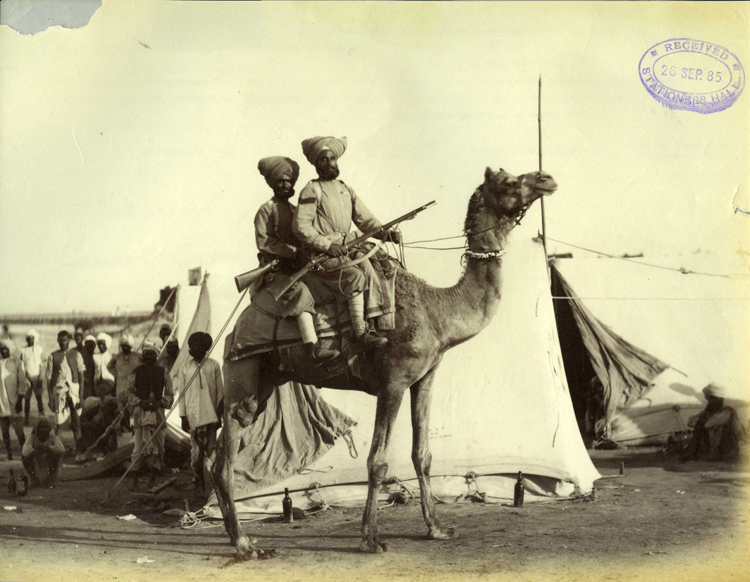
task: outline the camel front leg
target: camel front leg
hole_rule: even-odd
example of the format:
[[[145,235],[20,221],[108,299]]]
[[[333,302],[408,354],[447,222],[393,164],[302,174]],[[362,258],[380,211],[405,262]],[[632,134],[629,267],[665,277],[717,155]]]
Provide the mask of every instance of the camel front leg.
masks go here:
[[[234,500],[234,487],[233,470],[240,443],[241,423],[236,414],[237,408],[248,396],[257,394],[258,376],[260,365],[260,357],[251,357],[238,362],[228,363],[226,370],[225,398],[224,407],[224,427],[221,438],[217,445],[216,459],[211,470],[213,485],[224,521],[225,528],[230,537],[232,544],[236,547],[238,554],[256,557],[258,550],[242,532]]]
[[[362,522],[362,540],[359,548],[361,552],[380,553],[389,549],[388,545],[379,541],[377,519],[377,500],[379,492],[388,470],[387,455],[392,430],[402,401],[404,390],[396,388],[387,388],[378,397],[374,434],[371,448],[368,458],[368,494]]]
[[[444,528],[438,520],[431,488],[430,476],[432,457],[429,445],[429,423],[431,387],[437,367],[435,367],[416,383],[411,386],[411,416],[413,436],[412,453],[412,461],[419,481],[422,511],[425,522],[428,528],[428,539],[450,539],[458,537],[457,531],[453,528]]]

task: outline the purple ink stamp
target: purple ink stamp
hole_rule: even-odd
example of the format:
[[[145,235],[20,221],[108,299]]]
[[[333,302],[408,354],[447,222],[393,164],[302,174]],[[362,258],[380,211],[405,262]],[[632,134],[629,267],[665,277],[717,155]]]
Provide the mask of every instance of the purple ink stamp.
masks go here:
[[[653,98],[666,107],[705,114],[721,111],[731,106],[739,97],[745,85],[745,76],[743,67],[736,55],[719,45],[689,38],[669,39],[653,46],[642,57],[639,64],[639,73],[642,83]]]

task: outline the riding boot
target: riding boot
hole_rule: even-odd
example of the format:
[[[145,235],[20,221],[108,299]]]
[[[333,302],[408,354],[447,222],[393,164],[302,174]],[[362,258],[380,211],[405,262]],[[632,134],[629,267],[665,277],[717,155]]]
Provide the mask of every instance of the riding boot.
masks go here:
[[[367,333],[367,324],[364,317],[364,294],[360,293],[349,298],[348,303],[352,325],[355,337],[355,341],[362,349],[375,349],[383,347],[388,341],[386,338],[371,333]]]
[[[302,312],[297,318],[297,320],[307,355],[316,362],[323,362],[331,360],[339,356],[340,352],[338,350],[325,348],[320,345],[318,339],[315,329],[313,319],[311,314],[307,312]]]

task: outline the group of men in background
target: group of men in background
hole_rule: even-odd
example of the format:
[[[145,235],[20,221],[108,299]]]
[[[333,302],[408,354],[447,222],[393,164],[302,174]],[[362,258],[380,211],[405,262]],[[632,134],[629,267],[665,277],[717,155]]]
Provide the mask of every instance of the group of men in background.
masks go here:
[[[164,470],[165,417],[174,400],[173,385],[180,392],[195,383],[181,400],[179,410],[183,427],[191,433],[191,465],[194,471],[196,486],[205,491],[205,475],[213,460],[217,432],[223,412],[223,386],[219,364],[205,357],[212,343],[211,335],[200,332],[192,334],[188,342],[191,355],[178,370],[173,369],[179,354],[179,346],[169,325],[165,324],[160,328],[161,349],[146,341],[139,350],[134,349],[134,338],[124,333],[119,339],[119,353],[111,354],[112,339],[108,334],[86,335],[78,328],[73,335],[63,329],[57,336],[58,348],[45,359],[39,333],[30,329],[26,336],[26,345],[13,354],[13,343],[6,341],[0,342],[2,381],[0,385],[0,426],[8,460],[13,460],[10,431],[12,426],[21,447],[23,464],[33,484],[51,485],[59,477],[65,449],[59,437],[60,426],[69,419],[78,461],[84,460],[89,452],[104,454],[117,448],[117,434],[123,430],[133,430],[135,443],[131,469],[136,489],[139,475],[150,474],[152,480]],[[38,412],[30,437],[26,438],[23,427],[30,424],[31,395],[35,396]],[[47,403],[52,419],[48,418],[42,397],[46,387]]]

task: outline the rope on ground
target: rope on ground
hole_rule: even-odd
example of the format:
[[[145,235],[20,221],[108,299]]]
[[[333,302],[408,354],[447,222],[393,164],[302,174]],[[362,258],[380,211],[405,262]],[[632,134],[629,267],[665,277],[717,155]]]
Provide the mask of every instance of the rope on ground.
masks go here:
[[[320,489],[322,485],[316,482],[309,485],[308,491],[313,490],[317,493],[320,499],[319,508],[313,511],[307,511],[306,514],[313,514],[325,511],[332,508],[325,500]]]

